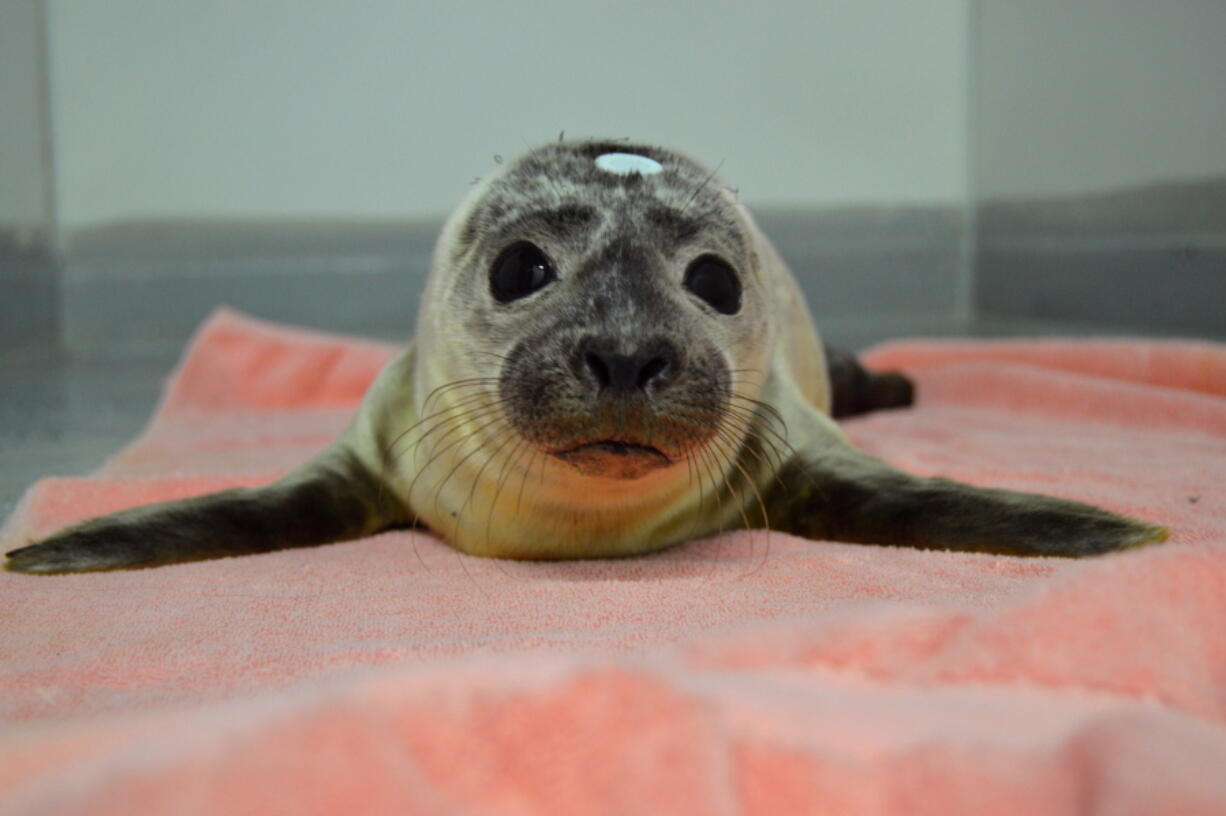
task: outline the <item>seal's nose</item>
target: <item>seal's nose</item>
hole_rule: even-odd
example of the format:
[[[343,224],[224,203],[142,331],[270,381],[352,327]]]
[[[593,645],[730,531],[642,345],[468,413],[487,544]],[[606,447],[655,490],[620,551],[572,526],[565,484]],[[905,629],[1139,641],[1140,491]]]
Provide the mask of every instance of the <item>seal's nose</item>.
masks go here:
[[[601,392],[633,393],[637,391],[647,392],[650,388],[657,388],[664,384],[676,367],[676,356],[670,344],[663,342],[654,342],[631,354],[625,354],[609,350],[598,343],[589,341],[581,344],[579,355],[583,371],[596,385]]]

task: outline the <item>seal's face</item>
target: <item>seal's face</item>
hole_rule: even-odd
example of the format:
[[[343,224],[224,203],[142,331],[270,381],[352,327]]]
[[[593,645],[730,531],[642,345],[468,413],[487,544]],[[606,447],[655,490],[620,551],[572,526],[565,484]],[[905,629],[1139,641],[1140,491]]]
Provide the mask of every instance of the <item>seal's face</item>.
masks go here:
[[[551,145],[529,154],[488,185],[459,228],[455,263],[462,269],[445,295],[474,351],[466,368],[475,376],[496,379],[497,398],[508,425],[525,442],[584,476],[634,480],[665,468],[725,459],[739,446],[747,421],[746,400],[762,378],[753,366],[765,348],[761,282],[749,228],[731,196],[705,169],[676,154],[645,147],[583,143]]]

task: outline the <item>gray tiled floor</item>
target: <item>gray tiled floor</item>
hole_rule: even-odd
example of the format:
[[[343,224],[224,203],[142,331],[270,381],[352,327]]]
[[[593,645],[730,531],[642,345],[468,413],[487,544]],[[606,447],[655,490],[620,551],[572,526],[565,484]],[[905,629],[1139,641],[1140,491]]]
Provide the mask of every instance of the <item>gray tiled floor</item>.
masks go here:
[[[79,475],[93,470],[138,433],[154,409],[164,379],[176,360],[167,356],[82,362],[67,361],[47,355],[0,356],[0,517],[6,517],[27,486],[40,477],[51,475]]]

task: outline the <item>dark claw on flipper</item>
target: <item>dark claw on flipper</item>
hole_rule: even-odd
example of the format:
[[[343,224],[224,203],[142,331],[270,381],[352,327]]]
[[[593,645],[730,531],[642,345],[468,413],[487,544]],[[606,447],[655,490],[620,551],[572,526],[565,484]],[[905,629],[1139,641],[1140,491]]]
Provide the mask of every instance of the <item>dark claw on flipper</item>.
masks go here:
[[[1164,542],[1170,538],[1170,532],[1169,528],[1158,526],[1138,524],[1137,534],[1119,545],[1118,550],[1134,549]]]

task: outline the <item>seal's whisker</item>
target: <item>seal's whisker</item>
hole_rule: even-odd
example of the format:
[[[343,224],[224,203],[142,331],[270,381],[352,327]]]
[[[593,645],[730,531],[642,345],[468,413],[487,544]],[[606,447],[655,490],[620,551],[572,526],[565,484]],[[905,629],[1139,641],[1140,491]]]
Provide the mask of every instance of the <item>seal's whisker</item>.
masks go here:
[[[488,591],[478,582],[475,579],[467,567],[466,560],[470,556],[457,550],[453,550],[457,560],[469,581],[484,595],[488,602],[490,598]]]
[[[695,189],[692,194],[681,207],[682,214],[686,214],[691,204],[696,200],[699,195],[718,174],[724,163],[722,159],[716,166],[699,184]]]
[[[756,492],[756,482],[740,462],[737,454],[738,450],[734,442],[725,436],[717,429],[716,433],[712,438],[712,444],[718,447],[725,459],[726,463],[736,470],[752,489]],[[746,515],[742,513],[745,523],[745,529],[751,529],[751,525]],[[731,481],[729,483],[730,491],[732,488]],[[743,501],[741,505],[743,510]]]
[[[427,453],[431,454],[467,422],[474,422],[498,413],[498,407],[495,403],[470,408],[454,416],[450,416],[438,422],[414,441],[411,447],[405,449],[396,454],[393,462],[405,455],[412,453],[414,461],[426,445],[427,437],[435,431],[442,428],[446,428],[442,435],[438,437],[430,443]]]
[[[482,390],[459,397],[446,406],[425,415],[416,425],[419,426],[436,418],[445,417],[475,404],[499,402],[501,397],[496,390],[482,388]]]
[[[768,373],[763,370],[755,368],[741,368],[739,369],[729,369],[728,373],[731,382],[734,386],[749,383],[758,386],[765,382]],[[759,379],[753,380],[741,375],[748,375],[755,376]]]
[[[490,438],[480,439],[480,432],[491,425],[506,421],[500,416],[496,416],[465,436],[456,441],[461,443],[478,437],[478,445],[463,456],[455,463],[436,489],[433,502],[433,507],[437,513],[442,492],[446,485],[459,468],[490,442]],[[453,511],[452,516],[458,518],[458,511]]]
[[[382,478],[379,479],[379,490],[376,501],[376,506],[381,508],[387,484],[389,480],[388,475],[401,456],[407,451],[397,453],[395,449],[402,439],[427,420],[424,419],[414,423],[395,437],[390,443],[380,448],[380,466]],[[416,451],[421,443],[438,425],[436,425],[421,435],[411,450]],[[448,414],[462,406],[458,405],[435,413],[426,419],[432,419],[442,414]],[[453,419],[449,418],[440,421],[444,423]],[[414,525],[418,521],[414,513]],[[466,403],[468,398],[460,402]]]
[[[443,480],[435,494],[434,506],[437,513],[438,505],[443,490],[448,482],[462,464],[486,446],[491,440],[487,439],[479,442],[476,448],[464,456],[452,469]],[[472,496],[471,489],[469,497],[462,505],[458,511],[452,511],[451,514],[454,519],[453,526],[453,530],[458,534],[463,515]],[[480,471],[473,481],[473,485],[474,489],[480,477],[480,472],[483,472],[485,468],[489,464],[490,458],[487,458]],[[460,555],[460,563],[466,574],[472,579],[471,575],[464,560],[465,556]],[[480,590],[488,597],[488,593],[474,580]],[[476,435],[476,432],[469,437]],[[497,451],[493,454],[496,455]]]
[[[777,409],[765,401],[734,392],[730,396],[731,399],[736,399],[750,404],[755,410],[759,408],[773,421],[778,423],[786,436],[788,430],[786,421]]]
[[[451,435],[465,423],[494,414],[499,414],[503,405],[501,399],[492,399],[488,401],[480,401],[464,406],[457,406],[450,411],[449,415],[421,433],[413,443],[413,450],[420,449],[431,435],[443,428],[447,429],[431,443],[435,448]]]
[[[708,469],[708,475],[712,483],[719,511],[720,523],[719,531],[721,535],[724,529],[723,524],[724,511],[723,506],[723,494],[726,488],[731,496],[731,487],[728,481],[727,469],[720,466],[727,463],[722,462],[719,452],[707,444],[699,449],[699,453]]]
[[[422,402],[421,410],[423,413],[427,411],[429,404],[441,394],[453,389],[465,387],[474,387],[483,385],[496,384],[499,378],[491,377],[476,377],[452,381],[443,384],[433,389]]]
[[[484,535],[484,540],[486,544],[486,551],[492,553],[494,549],[490,546],[489,533],[493,511],[497,502],[498,494],[501,490],[502,474],[499,475],[498,486],[490,503]],[[495,459],[508,442],[505,441],[490,455],[478,474],[474,479],[474,488],[484,470]],[[493,557],[494,564],[504,576],[508,575],[507,571],[500,558]],[[502,470],[504,473],[511,457],[518,448],[520,443],[516,442],[516,446],[504,461]],[[466,505],[472,502],[473,492],[471,490]],[[460,511],[461,518],[466,510],[462,507]],[[508,434],[507,439],[513,440],[515,436]]]
[[[535,458],[539,455],[543,457],[546,455],[533,444],[531,448],[530,458],[521,478],[521,484],[518,492],[516,504],[516,515],[518,516],[522,509],[522,502],[524,491],[527,481],[531,474],[535,462]]]
[[[787,439],[786,435],[782,434],[774,428],[770,421],[763,421],[760,426],[762,432],[769,434],[793,456],[800,455]],[[729,404],[727,410],[752,423],[759,418],[767,419],[764,416],[744,407]]]
[[[502,397],[497,389],[488,383],[473,382],[459,383],[444,390],[436,391],[434,395],[435,404],[453,391],[475,388],[481,389],[475,393],[471,393],[456,397],[449,406],[441,408],[433,414],[428,413],[427,408],[423,405],[423,413],[427,417],[441,413],[472,401],[482,399],[498,399]]]
[[[720,419],[719,430],[729,434],[733,430],[730,425],[743,437],[745,450],[757,459],[762,466],[774,472],[776,480],[786,491],[786,487],[778,476],[778,471],[785,463],[783,457],[778,448],[770,438],[759,432],[755,428],[747,419],[729,413]],[[774,454],[773,461],[770,456],[770,452]]]
[[[734,391],[729,395],[730,399],[737,400],[748,405],[748,410],[762,413],[764,420],[777,423],[786,433],[787,424],[783,417],[776,408],[766,401],[739,393]],[[747,406],[739,406],[744,410]]]
[[[521,437],[516,440],[515,445],[505,459],[496,481],[496,487],[492,498],[489,503],[486,521],[484,537],[488,544],[494,511],[508,475],[513,471],[512,465],[518,461],[523,452],[530,443]]]
[[[455,405],[439,410],[420,419],[401,432],[388,443],[385,449],[389,452],[408,434],[425,423],[440,416],[447,414],[459,407],[484,398],[496,398],[494,393],[482,393],[468,396],[461,399]]]
[[[692,488],[694,485],[694,480],[695,476],[694,472],[692,458],[685,454],[683,457],[687,467],[687,487]],[[683,439],[683,441],[693,444],[695,441],[691,435]],[[683,450],[687,449],[690,445],[688,444],[684,446]],[[701,495],[700,497],[699,506],[701,510]]]
[[[510,356],[487,350],[479,349],[477,350],[473,350],[472,353],[490,356],[505,362],[510,362],[512,358]]]
[[[771,543],[770,535],[771,531],[769,515],[762,495],[756,483],[738,462],[733,461],[733,466],[738,470],[757,500],[760,509],[762,513],[765,532],[765,549],[761,564],[745,576],[742,576],[742,580],[751,576],[761,569],[769,559]],[[748,519],[748,515],[745,511],[744,500],[738,502],[738,507],[744,520],[752,543],[753,539],[752,526]],[[751,558],[753,546],[751,542]]]
[[[720,429],[712,439],[711,447],[720,454],[724,462],[738,472],[745,485],[755,496],[761,512],[766,533],[766,548],[763,559],[769,559],[770,539],[770,520],[764,499],[755,480],[737,459],[734,444]],[[745,530],[749,531],[752,551],[754,538],[752,534],[753,526],[745,509],[744,491],[737,491],[733,488],[731,479],[726,479],[726,483],[737,502],[737,508],[743,522]],[[765,561],[755,569],[761,569]],[[748,577],[752,572],[742,577]]]
[[[467,407],[463,410],[456,409],[458,413],[448,412],[448,415],[440,419],[428,428],[422,430],[420,434],[407,439],[407,444],[399,450],[388,449],[384,450],[384,457],[389,465],[393,465],[406,455],[412,453],[415,462],[416,455],[425,447],[430,436],[441,430],[442,434],[429,444],[435,447],[444,440],[457,428],[461,427],[463,423],[482,416],[495,410],[497,406],[491,403]]]
[[[758,436],[752,431],[747,429],[741,429],[741,439],[732,436],[732,431],[728,428],[726,423],[732,421],[725,419],[717,426],[716,437],[722,439],[730,445],[739,445],[739,449],[755,459],[760,467],[767,472],[772,473],[782,488],[783,482],[778,480],[777,468],[763,450],[759,450],[753,438]]]
[[[768,423],[764,423],[761,427],[765,431],[769,432],[774,439],[785,448],[794,460],[803,460],[804,456],[783,436]],[[816,481],[807,469],[802,469],[797,472],[820,496],[827,496],[827,490]],[[729,405],[729,410],[738,410],[742,416],[751,416],[749,409]],[[777,412],[766,403],[755,400],[761,407],[769,409],[778,416]],[[782,457],[780,457],[781,463],[780,472],[783,468]],[[765,436],[762,441],[766,441]]]
[[[695,434],[690,434],[684,457],[691,470],[691,476],[697,480],[698,501],[690,527],[684,536],[686,540],[692,540],[699,523],[706,518],[705,508],[712,495],[707,492],[707,481],[710,480],[711,492],[716,494],[715,499],[719,504],[717,485],[700,458],[702,454],[703,440],[698,438]],[[703,586],[708,586],[717,567],[713,561],[710,572],[703,577]],[[722,521],[719,532],[722,533]]]
[[[731,482],[728,464],[717,448],[707,445],[704,449],[704,458],[708,463],[714,474],[719,476],[719,481],[715,486],[719,510],[719,523],[715,536],[722,536],[726,529],[726,516],[722,497],[722,493],[726,490],[731,501],[736,501],[736,496]]]
[[[491,424],[500,420],[501,416],[495,416],[495,418],[487,421],[467,436],[462,436],[442,448],[431,451],[431,456],[424,466],[417,470],[406,492],[406,500],[411,502],[418,481],[442,455],[452,448],[462,443]]]
[[[458,512],[462,515],[473,500],[477,486],[481,481],[482,476],[491,463],[506,446],[506,445],[516,441],[516,436],[512,433],[507,433],[498,445],[486,458],[486,460],[473,478],[468,496]],[[482,447],[489,443],[489,439],[482,443]]]
[[[699,493],[699,498],[697,510],[694,514],[694,518],[690,528],[686,535],[687,539],[692,538],[699,522],[704,518],[704,509],[708,497],[704,492],[704,475],[705,469],[702,462],[698,458],[702,451],[702,446],[695,444],[687,450],[685,455],[686,461],[692,465],[693,471],[697,477]],[[707,476],[711,481],[712,490],[715,490],[715,483],[708,472]]]
[[[503,438],[495,448],[491,451],[473,479],[468,496],[459,511],[460,517],[464,514],[468,506],[472,504],[478,484],[481,482],[481,478],[489,466],[508,445],[513,443],[518,444],[518,437],[512,432],[503,433]],[[491,512],[497,498],[496,493],[490,505]],[[488,543],[488,524],[484,538]],[[499,430],[509,431],[509,426]],[[488,444],[489,440],[481,446]],[[506,462],[504,460],[504,469]]]
[[[783,458],[774,444],[755,429],[754,424],[748,417],[732,411],[727,411],[716,420],[717,427],[724,427],[729,434],[730,440],[738,444],[744,444],[741,440],[733,439],[732,435],[734,431],[743,437],[757,439],[763,450],[768,448],[775,453],[779,468],[783,463]],[[678,401],[674,404],[680,407],[700,409],[704,407],[697,404]],[[706,417],[693,414],[678,414],[689,419],[702,420]],[[750,449],[750,453],[762,461],[755,449]]]
[[[697,458],[697,451],[706,439],[699,439],[696,434],[690,434],[689,439],[690,444],[685,459],[692,469],[692,474],[697,474],[698,505],[692,523],[686,535],[687,540],[692,539],[698,524],[705,516],[704,509],[709,498],[703,476],[703,471]],[[712,559],[710,568],[704,576],[701,584],[708,587],[719,565]],[[712,479],[711,488],[716,489]]]

